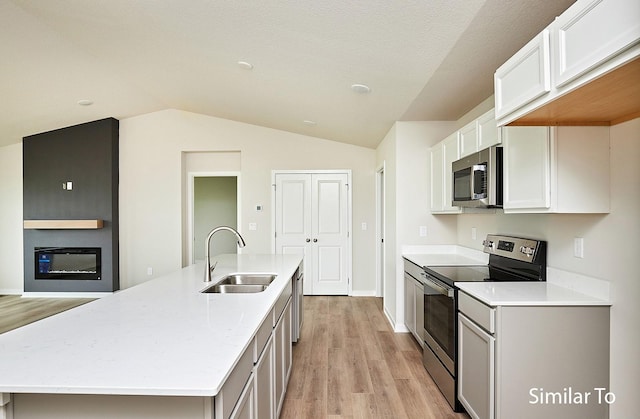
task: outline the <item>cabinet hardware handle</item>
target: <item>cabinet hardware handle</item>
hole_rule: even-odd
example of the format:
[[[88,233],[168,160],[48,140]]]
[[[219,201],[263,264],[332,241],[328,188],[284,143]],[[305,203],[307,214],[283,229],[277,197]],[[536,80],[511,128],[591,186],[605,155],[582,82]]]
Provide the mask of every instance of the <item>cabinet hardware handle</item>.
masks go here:
[[[319,240],[316,238],[314,238],[313,241],[315,243]]]
[[[306,241],[308,243],[312,240],[310,238],[306,238],[305,242]]]

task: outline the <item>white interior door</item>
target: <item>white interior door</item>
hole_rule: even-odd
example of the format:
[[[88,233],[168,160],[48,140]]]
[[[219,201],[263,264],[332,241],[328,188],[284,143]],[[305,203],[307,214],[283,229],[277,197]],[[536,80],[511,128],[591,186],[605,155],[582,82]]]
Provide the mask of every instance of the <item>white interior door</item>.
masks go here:
[[[275,227],[275,253],[282,254],[302,254],[304,258],[304,272],[310,274],[312,270],[310,258],[311,254],[311,177],[306,174],[277,174],[276,178]],[[311,281],[304,281],[304,294],[310,294],[307,283]]]
[[[348,173],[280,173],[276,176],[276,188],[275,192],[276,202],[275,247],[277,253],[302,253],[305,258],[305,272],[304,295],[349,295],[349,282],[348,267],[350,266]]]

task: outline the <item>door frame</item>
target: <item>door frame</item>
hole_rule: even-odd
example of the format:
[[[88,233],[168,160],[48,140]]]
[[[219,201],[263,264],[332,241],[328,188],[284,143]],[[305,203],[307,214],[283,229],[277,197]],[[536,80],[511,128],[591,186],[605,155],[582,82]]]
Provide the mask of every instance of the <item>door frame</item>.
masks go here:
[[[385,235],[385,220],[384,215],[386,207],[385,180],[385,162],[383,161],[376,171],[376,258],[376,297],[384,297],[385,263],[385,259],[386,249],[384,241]]]
[[[353,233],[352,224],[352,172],[350,169],[336,170],[328,169],[326,170],[271,170],[271,181],[272,185],[271,192],[271,206],[272,210],[271,219],[271,252],[276,254],[276,239],[275,235],[276,229],[276,198],[275,194],[276,182],[276,174],[347,174],[347,247],[346,251],[347,255],[347,264],[346,271],[348,278],[348,296],[353,295],[353,290],[352,245],[352,239]]]
[[[194,223],[195,219],[194,212],[195,208],[194,203],[195,194],[194,187],[195,177],[236,177],[236,182],[237,230],[241,232],[241,171],[215,171],[207,172],[197,171],[187,173],[188,178],[187,205],[187,251],[189,256],[188,260],[190,265],[195,264],[194,253]],[[238,253],[242,253],[242,249],[238,248]]]

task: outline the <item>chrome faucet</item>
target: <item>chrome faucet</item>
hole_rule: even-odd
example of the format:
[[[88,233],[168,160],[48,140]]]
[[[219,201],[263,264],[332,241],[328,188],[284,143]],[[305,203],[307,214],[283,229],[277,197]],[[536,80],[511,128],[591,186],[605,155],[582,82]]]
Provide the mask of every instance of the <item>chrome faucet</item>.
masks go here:
[[[241,235],[234,229],[230,227],[226,226],[220,226],[215,228],[208,234],[205,245],[206,266],[205,271],[205,282],[211,282],[212,279],[211,274],[217,265],[217,261],[213,266],[211,266],[210,253],[210,242],[213,235],[219,231],[224,230],[229,231],[235,234],[237,238],[237,243],[240,249],[241,248],[245,247],[245,242]]]

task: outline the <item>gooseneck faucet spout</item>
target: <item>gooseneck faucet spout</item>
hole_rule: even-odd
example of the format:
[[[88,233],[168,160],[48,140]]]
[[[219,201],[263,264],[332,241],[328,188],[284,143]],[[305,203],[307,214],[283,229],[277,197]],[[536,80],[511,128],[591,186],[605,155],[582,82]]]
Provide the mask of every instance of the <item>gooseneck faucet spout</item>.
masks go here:
[[[237,243],[240,249],[241,248],[245,247],[245,242],[241,235],[234,229],[230,227],[226,226],[220,226],[213,229],[208,235],[205,244],[205,257],[206,259],[205,276],[204,282],[211,282],[212,279],[211,274],[215,268],[216,264],[211,267],[210,250],[210,242],[213,235],[219,231],[224,230],[229,231],[235,234],[237,239]]]

